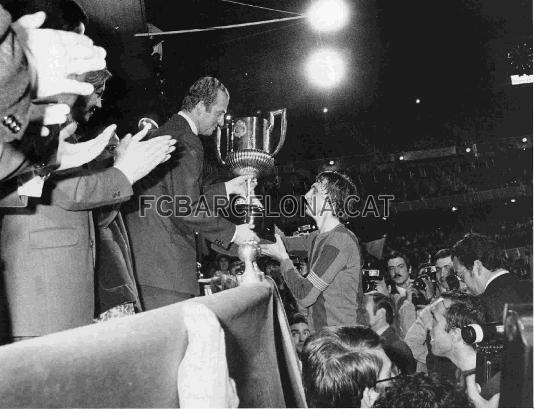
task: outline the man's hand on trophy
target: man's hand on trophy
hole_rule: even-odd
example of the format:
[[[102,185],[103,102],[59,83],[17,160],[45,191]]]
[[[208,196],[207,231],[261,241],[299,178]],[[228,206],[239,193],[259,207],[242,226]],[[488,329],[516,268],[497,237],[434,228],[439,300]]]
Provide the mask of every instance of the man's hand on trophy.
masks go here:
[[[272,244],[260,244],[261,251],[263,255],[269,256],[275,259],[280,262],[286,259],[289,259],[289,256],[280,235],[275,234],[276,239],[276,243]]]
[[[257,243],[261,240],[259,238],[253,230],[254,226],[250,224],[242,224],[236,226],[236,233],[235,231],[233,242],[238,245],[244,244],[244,243],[253,241]]]
[[[250,175],[243,176],[239,176],[226,182],[225,183],[226,190],[227,194],[235,194],[240,196],[247,197],[248,195],[247,181],[250,180],[250,188],[252,191],[256,187],[258,183],[256,178]]]

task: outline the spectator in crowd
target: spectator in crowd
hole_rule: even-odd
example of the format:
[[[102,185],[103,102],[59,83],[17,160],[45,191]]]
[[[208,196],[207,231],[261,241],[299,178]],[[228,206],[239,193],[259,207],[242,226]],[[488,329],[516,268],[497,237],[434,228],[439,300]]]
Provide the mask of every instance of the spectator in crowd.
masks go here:
[[[230,260],[228,256],[220,254],[218,254],[216,259],[217,263],[217,269],[215,273],[222,273],[220,274],[228,273],[230,264]]]
[[[392,251],[387,255],[386,260],[388,272],[393,283],[390,291],[395,301],[396,310],[398,311],[398,319],[399,335],[402,339],[416,318],[416,309],[412,301],[412,297],[414,293],[413,285],[413,281],[410,277],[411,269],[409,258],[397,251]]]
[[[402,373],[414,373],[416,365],[412,352],[406,344],[397,334],[393,326],[395,313],[394,302],[390,297],[378,292],[371,292],[364,295],[365,308],[368,316],[368,322],[370,326],[380,337],[385,350],[391,360],[392,360]]]
[[[457,274],[465,283],[470,292],[480,296],[490,313],[492,321],[502,322],[505,303],[532,303],[532,283],[526,285],[504,268],[502,251],[495,242],[486,236],[474,233],[469,233],[453,246],[452,252],[454,269]]]
[[[452,258],[450,249],[441,249],[436,253],[434,257],[435,261],[436,275],[436,279],[438,286],[439,294],[451,291],[458,290],[460,285],[460,282],[454,274]]]
[[[291,317],[289,321],[292,339],[297,353],[300,357],[304,343],[311,333],[309,328],[307,319],[304,315],[299,313],[294,313]]]
[[[432,319],[431,310],[436,300],[432,300],[430,304],[421,310],[416,320],[408,330],[404,339],[412,351],[417,362],[417,371],[424,372],[437,372],[445,377],[449,377],[453,376],[454,370],[454,366],[448,358],[435,356],[429,352],[430,347],[429,342],[428,333],[432,328]],[[460,286],[460,281],[454,274],[452,268],[451,249],[441,249],[435,254],[436,279],[440,294],[456,289]],[[461,287],[465,289],[465,284]],[[427,363],[430,365],[428,368]]]
[[[377,382],[386,381],[391,377],[392,365],[381,346],[378,335],[368,327],[360,326],[353,327],[326,327],[308,339],[304,346],[302,354],[302,376],[308,407],[371,407],[378,396],[376,389]]]
[[[372,407],[379,408],[463,408],[472,406],[465,391],[437,374],[433,374],[415,373],[410,375],[400,376],[393,380],[390,385],[380,395]]]
[[[244,262],[237,258],[232,258],[230,262],[229,271],[230,275],[240,275],[244,273]]]
[[[461,329],[470,324],[484,325],[488,323],[489,315],[483,302],[476,296],[460,293],[445,293],[437,304],[431,309],[432,319],[431,344],[433,353],[438,356],[442,356],[451,360],[457,369],[457,384],[466,390],[473,401],[480,401],[481,397],[475,388],[476,352],[474,345],[466,343],[462,338]],[[491,382],[495,389],[491,395],[490,401],[496,402],[500,382]]]
[[[228,289],[237,287],[239,284],[237,275],[233,274],[229,272],[225,273],[220,272],[216,272],[214,276],[211,279],[210,283],[211,293],[213,294]]]
[[[316,222],[319,230],[305,236],[283,238],[276,234],[276,244],[261,244],[263,253],[280,261],[283,279],[300,306],[311,309],[308,317],[312,330],[316,331],[325,326],[355,325],[365,319],[363,308],[363,296],[360,253],[358,239],[342,222],[348,219],[351,205],[355,204],[353,199],[357,192],[354,183],[346,176],[334,171],[326,171],[319,174],[305,197],[307,203],[306,211]],[[293,264],[287,251],[307,251],[310,271],[306,277],[302,277]]]
[[[280,290],[284,287],[282,277],[280,271],[280,264],[278,261],[271,259],[267,259],[265,262],[264,273],[272,278],[277,285]]]

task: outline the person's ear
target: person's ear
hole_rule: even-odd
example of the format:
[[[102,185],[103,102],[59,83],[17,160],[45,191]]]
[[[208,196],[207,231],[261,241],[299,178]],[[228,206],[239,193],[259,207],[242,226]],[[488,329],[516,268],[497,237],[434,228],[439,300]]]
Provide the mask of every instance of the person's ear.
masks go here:
[[[195,106],[194,111],[195,111],[198,116],[206,111],[206,109],[205,105],[203,101],[199,101]]]
[[[379,395],[375,388],[371,388],[366,387],[363,392],[363,394],[361,402],[361,408],[372,408],[376,400],[378,399]]]
[[[459,328],[454,328],[449,331],[449,332],[454,343],[462,342],[463,340],[461,333],[461,329]]]
[[[480,260],[475,260],[474,262],[472,271],[474,276],[480,276],[482,273],[483,266]]]
[[[378,317],[381,318],[385,318],[385,316],[386,312],[384,308],[381,308],[377,310],[376,315],[380,316]]]

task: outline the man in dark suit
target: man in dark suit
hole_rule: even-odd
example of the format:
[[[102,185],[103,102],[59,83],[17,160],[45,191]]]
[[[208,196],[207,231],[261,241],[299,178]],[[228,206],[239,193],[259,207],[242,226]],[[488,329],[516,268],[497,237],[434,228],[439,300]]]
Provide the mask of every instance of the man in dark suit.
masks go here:
[[[394,321],[395,308],[392,298],[379,292],[373,292],[365,294],[365,307],[369,324],[372,329],[380,336],[384,349],[391,360],[403,373],[411,373],[415,372],[416,366],[416,362],[410,349],[406,343],[399,337],[392,325]]]
[[[458,275],[466,284],[471,293],[479,296],[488,309],[493,321],[502,322],[505,303],[532,303],[532,282],[522,282],[515,276],[503,268],[502,252],[494,241],[483,235],[470,233],[454,245],[452,252],[454,269]]]
[[[196,257],[195,232],[220,247],[227,248],[233,242],[238,244],[258,238],[247,224],[236,226],[224,218],[205,212],[182,214],[176,211],[179,204],[188,203],[183,209],[195,209],[202,195],[210,206],[215,199],[224,201],[231,194],[245,194],[246,177],[238,177],[227,182],[214,185],[203,189],[201,183],[204,155],[202,144],[198,135],[212,135],[223,123],[229,100],[229,93],[221,82],[212,77],[203,77],[192,85],[183,101],[181,111],[174,115],[169,121],[156,131],[154,135],[169,134],[177,140],[177,150],[172,159],[137,186],[135,191],[138,196],[127,210],[127,226],[129,230],[135,266],[145,309],[152,309],[187,299],[200,294],[196,274]]]

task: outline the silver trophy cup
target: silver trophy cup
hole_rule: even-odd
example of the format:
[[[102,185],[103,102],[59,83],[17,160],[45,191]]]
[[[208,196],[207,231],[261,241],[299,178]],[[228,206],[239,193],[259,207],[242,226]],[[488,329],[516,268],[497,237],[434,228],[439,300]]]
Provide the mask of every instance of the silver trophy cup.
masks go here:
[[[250,175],[256,178],[262,175],[270,173],[274,170],[274,157],[281,149],[285,141],[287,127],[286,108],[269,112],[269,118],[253,117],[246,117],[236,118],[229,126],[225,127],[224,132],[219,129],[217,133],[216,148],[217,157],[220,163],[230,168],[236,176]],[[241,215],[232,221],[239,224],[244,223],[254,224],[254,230],[260,238],[274,242],[274,225],[264,217],[264,209],[260,204],[253,204],[254,191],[248,181],[246,198],[236,203],[236,214]],[[245,271],[243,275],[243,282],[252,281],[258,281],[261,274],[254,261],[259,253],[259,247],[255,242],[240,246],[239,253],[240,258],[245,262]],[[274,130],[276,118],[280,116],[280,131],[278,140],[275,144]]]

